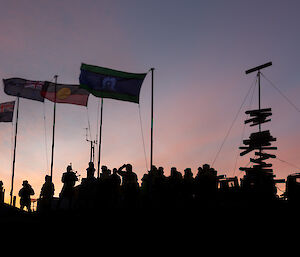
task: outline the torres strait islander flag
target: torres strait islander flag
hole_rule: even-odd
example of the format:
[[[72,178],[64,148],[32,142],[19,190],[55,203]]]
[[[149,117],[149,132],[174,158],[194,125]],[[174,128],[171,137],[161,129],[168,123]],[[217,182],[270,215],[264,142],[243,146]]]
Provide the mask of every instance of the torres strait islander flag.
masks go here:
[[[147,73],[131,73],[90,65],[82,63],[81,66],[81,71],[79,80],[80,82],[80,87],[86,89],[92,94],[97,97],[105,98],[109,98],[137,103],[139,103],[139,99],[140,91],[142,84]]]
[[[88,98],[90,93],[86,90],[82,88],[78,87],[80,86],[78,85],[56,84],[51,82],[46,81],[42,89],[41,94],[43,97],[53,102],[60,103],[74,104],[77,105],[87,106]]]
[[[12,122],[13,118],[14,109],[15,101],[10,101],[12,102],[8,102],[2,103],[0,105],[0,122]]]

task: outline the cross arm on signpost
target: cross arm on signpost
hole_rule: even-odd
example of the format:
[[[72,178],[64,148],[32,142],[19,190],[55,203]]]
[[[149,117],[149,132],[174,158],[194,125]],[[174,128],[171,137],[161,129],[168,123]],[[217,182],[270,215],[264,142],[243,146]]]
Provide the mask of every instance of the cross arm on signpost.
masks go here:
[[[255,67],[245,71],[246,75],[247,74],[251,73],[255,71],[259,71],[264,68],[268,67],[272,65],[272,62],[267,62],[269,63],[266,63],[262,65]]]
[[[246,75],[247,74],[257,71],[258,83],[258,97],[259,111],[261,108],[261,95],[260,78],[261,73],[260,70],[267,67],[268,67],[272,65],[272,62],[267,62],[269,63],[266,63],[262,65],[255,67],[245,71]],[[259,131],[261,131],[261,126],[259,123]]]

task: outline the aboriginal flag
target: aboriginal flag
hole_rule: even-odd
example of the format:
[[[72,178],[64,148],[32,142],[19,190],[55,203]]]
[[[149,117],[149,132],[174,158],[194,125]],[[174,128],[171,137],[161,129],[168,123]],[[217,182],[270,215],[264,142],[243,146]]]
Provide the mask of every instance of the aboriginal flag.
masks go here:
[[[60,103],[74,104],[77,105],[87,106],[88,98],[90,93],[86,90],[82,88],[79,87],[79,85],[57,84],[50,82],[46,81],[42,89],[41,94],[43,97],[53,102]]]

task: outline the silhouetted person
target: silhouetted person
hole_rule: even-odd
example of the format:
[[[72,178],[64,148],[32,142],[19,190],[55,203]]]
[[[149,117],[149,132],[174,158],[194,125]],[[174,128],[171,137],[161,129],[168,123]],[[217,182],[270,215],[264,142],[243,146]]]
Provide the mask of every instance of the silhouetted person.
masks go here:
[[[113,168],[113,172],[110,176],[111,186],[111,191],[112,197],[111,202],[112,200],[111,206],[114,207],[119,207],[120,195],[121,178],[120,177],[117,173],[118,170],[115,168]]]
[[[147,174],[144,174],[141,180],[142,181],[141,185],[141,189],[142,199],[144,207],[153,207],[154,203],[154,197],[155,183],[155,179],[157,175],[158,171],[156,167],[157,166],[152,165],[151,170],[149,170]]]
[[[74,187],[77,180],[78,182],[78,179],[75,173],[72,170],[71,164],[67,166],[67,170],[62,176],[62,180],[63,186],[59,196],[60,196],[59,203],[60,204],[62,199],[67,199],[69,202],[69,209],[71,206],[74,194]]]
[[[176,167],[172,167],[170,176],[167,178],[168,184],[168,194],[169,202],[171,205],[171,207],[181,207],[182,201],[182,186],[183,180],[182,175],[179,171],[178,172]]]
[[[203,167],[199,167],[198,169],[198,173],[195,179],[195,195],[197,202],[197,204],[201,204],[207,206],[212,206],[216,203],[217,185],[217,171],[212,168],[208,164],[204,164]]]
[[[85,170],[87,170],[87,180],[93,180],[95,178],[94,175],[95,171],[94,164],[93,162],[89,162],[89,167]]]
[[[4,182],[0,181],[0,204],[3,204],[4,202],[4,192],[3,183]]]
[[[39,203],[39,211],[50,211],[51,207],[52,200],[54,195],[55,188],[54,185],[51,180],[51,176],[47,175],[45,177],[45,182],[42,187],[41,189]]]
[[[94,175],[95,175],[95,171],[94,164],[93,162],[89,162],[88,167],[86,170],[87,172],[87,177],[82,179],[81,183],[77,188],[78,196],[76,200],[76,208],[77,208],[84,213],[91,210],[95,209],[97,204],[96,203],[96,199],[98,195],[97,193],[98,189],[98,182]]]
[[[113,172],[111,176],[110,175],[110,179],[114,182],[111,184],[115,185],[120,186],[121,182],[121,178],[120,177],[117,173],[118,170],[115,168],[113,168]]]
[[[107,167],[108,166],[103,165],[101,168],[100,179],[99,177],[98,184],[98,194],[97,192],[98,198],[98,204],[100,208],[108,208],[111,203],[111,182],[110,178],[111,172]]]
[[[22,184],[23,187],[21,188],[19,192],[20,202],[20,209],[23,210],[25,206],[27,208],[28,212],[31,212],[31,200],[30,196],[33,195],[34,195],[34,191],[31,186],[28,182],[27,180],[24,180]]]
[[[137,174],[132,171],[132,165],[130,164],[125,164],[119,168],[117,172],[122,178],[122,191],[123,203],[125,207],[137,207],[138,203],[139,189]],[[122,170],[126,167],[126,171]]]
[[[96,180],[96,179],[94,175],[95,173],[94,163],[93,162],[89,162],[88,167],[86,170],[87,172],[87,177],[82,179],[81,185],[90,184],[97,181]]]
[[[184,170],[183,185],[183,198],[185,207],[192,207],[193,202],[194,198],[194,181],[193,174],[191,170],[191,168],[187,168]]]
[[[108,166],[103,165],[101,168],[102,173],[101,171],[100,176],[100,180],[104,180],[109,179],[109,178],[111,174],[111,170],[106,167]]]
[[[167,181],[166,177],[164,174],[164,169],[163,167],[159,167],[156,172],[154,177],[153,188],[152,193],[153,191],[153,202],[154,202],[153,206],[157,208],[164,208],[165,206],[166,201]]]
[[[51,176],[47,175],[45,177],[45,182],[42,187],[41,190],[40,194],[40,198],[47,199],[52,199],[54,195],[55,188],[53,183],[51,181]]]
[[[122,186],[127,187],[137,187],[138,185],[137,181],[138,181],[137,175],[132,170],[132,165],[130,164],[125,164],[119,168],[116,173],[120,175],[122,178]],[[122,170],[125,168],[126,168],[126,171]]]
[[[157,175],[158,173],[157,179],[156,179],[159,186],[159,190],[163,193],[164,190],[165,192],[166,188],[166,176],[164,174],[164,169],[163,167],[159,167],[158,170]]]

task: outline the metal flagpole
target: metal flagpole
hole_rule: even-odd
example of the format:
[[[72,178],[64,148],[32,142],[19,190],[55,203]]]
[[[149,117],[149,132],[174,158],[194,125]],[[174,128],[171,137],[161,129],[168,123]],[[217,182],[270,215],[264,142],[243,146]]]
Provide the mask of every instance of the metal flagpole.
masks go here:
[[[102,128],[103,112],[103,98],[101,98],[101,107],[100,116],[101,114],[100,119],[100,124],[99,139],[99,144],[98,159],[98,163],[97,176],[99,179],[100,175],[100,166],[101,150],[102,134]]]
[[[153,87],[154,83],[154,68],[151,68],[151,141],[150,158],[150,170],[152,169],[153,163],[153,91],[154,85]]]
[[[16,120],[15,131],[14,148],[13,160],[12,175],[11,187],[10,196],[10,205],[12,205],[13,201],[13,193],[14,179],[15,165],[16,149],[17,138],[18,124],[19,105],[19,97],[17,97],[17,107]]]
[[[54,144],[55,132],[55,128],[56,112],[56,95],[57,83],[57,79],[58,75],[56,75],[54,76],[55,80],[55,89],[54,106],[53,123],[53,127],[52,142],[52,146],[51,163],[51,172],[50,170],[51,183],[53,180],[53,167],[54,151]]]

